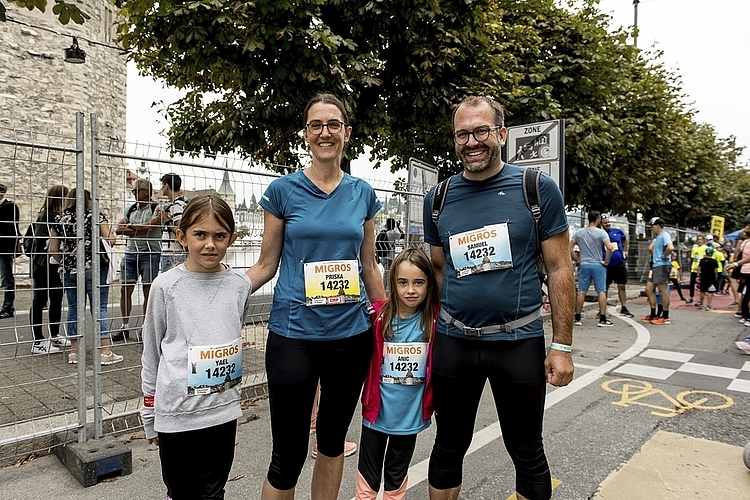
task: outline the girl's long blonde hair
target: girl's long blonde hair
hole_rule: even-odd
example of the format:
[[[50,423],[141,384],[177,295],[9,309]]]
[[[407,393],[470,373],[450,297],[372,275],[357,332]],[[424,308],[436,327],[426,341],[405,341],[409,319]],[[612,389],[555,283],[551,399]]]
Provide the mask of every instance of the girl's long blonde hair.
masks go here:
[[[380,314],[383,327],[384,338],[391,339],[395,336],[392,326],[393,319],[398,318],[399,310],[399,303],[398,296],[395,291],[397,287],[398,267],[405,262],[409,262],[421,270],[427,278],[427,293],[424,301],[420,304],[421,316],[421,324],[423,332],[423,339],[430,340],[436,307],[439,303],[439,293],[435,275],[428,257],[424,251],[418,248],[407,248],[397,255],[390,267],[388,279],[391,294],[381,309]]]

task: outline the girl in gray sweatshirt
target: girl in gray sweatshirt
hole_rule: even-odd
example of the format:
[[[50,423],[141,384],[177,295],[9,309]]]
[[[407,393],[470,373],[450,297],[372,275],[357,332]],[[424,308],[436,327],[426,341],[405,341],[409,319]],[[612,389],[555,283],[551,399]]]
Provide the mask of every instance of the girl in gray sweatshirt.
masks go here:
[[[238,387],[242,380],[242,330],[252,288],[250,279],[221,262],[237,235],[231,209],[220,197],[209,195],[192,199],[185,210],[176,234],[181,244],[189,249],[187,261],[160,275],[153,281],[143,328],[142,385],[144,402],[141,413],[148,442],[159,445],[163,477],[169,498],[221,498],[233,461],[237,419],[242,415]]]

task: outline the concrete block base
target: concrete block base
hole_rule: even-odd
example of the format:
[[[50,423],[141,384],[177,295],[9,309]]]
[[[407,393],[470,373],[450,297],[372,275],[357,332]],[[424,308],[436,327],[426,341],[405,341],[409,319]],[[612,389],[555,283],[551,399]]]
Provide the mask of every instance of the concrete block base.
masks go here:
[[[94,486],[98,481],[111,477],[128,475],[132,473],[132,450],[113,438],[109,437],[96,440],[91,440],[86,443],[68,443],[54,448],[55,454],[77,480],[85,487]]]

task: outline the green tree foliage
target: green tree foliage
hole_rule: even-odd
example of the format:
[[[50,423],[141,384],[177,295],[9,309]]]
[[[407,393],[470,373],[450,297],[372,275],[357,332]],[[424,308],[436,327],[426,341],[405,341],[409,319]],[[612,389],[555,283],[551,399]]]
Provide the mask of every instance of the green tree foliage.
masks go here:
[[[626,43],[627,33],[608,29],[609,18],[597,9],[597,0],[583,0],[563,7],[553,0],[393,0],[207,0],[175,1],[126,0],[121,4],[120,41],[130,51],[141,72],[188,91],[184,98],[166,108],[172,148],[209,154],[233,152],[279,166],[276,170],[297,169],[307,161],[300,136],[302,107],[316,91],[329,91],[343,98],[350,109],[354,133],[347,152],[352,159],[370,147],[373,162],[390,159],[394,171],[402,169],[411,155],[441,168],[441,176],[459,170],[450,137],[452,105],[467,93],[491,94],[506,105],[510,125],[560,118],[566,118],[566,203],[621,213],[655,213],[686,224],[706,220],[729,192],[748,206],[741,191],[724,183],[739,153],[717,138],[710,126],[696,124],[677,77],[662,66],[659,53],[641,52]]]
[[[134,58],[142,72],[189,91],[185,97],[168,108],[171,143],[175,148],[209,153],[233,151],[273,163],[300,167],[301,123],[300,113],[306,101],[317,91],[330,91],[345,99],[352,110],[352,125],[356,128],[347,153],[357,157],[368,144],[378,159],[395,158],[394,169],[402,168],[406,159],[418,149],[425,160],[441,165],[450,159],[449,125],[446,118],[456,95],[494,66],[484,58],[483,13],[486,1],[399,0],[391,2],[332,0],[293,0],[158,2],[135,1],[125,2],[122,9],[121,43],[135,51]]]
[[[55,0],[52,11],[57,17],[60,23],[64,25],[68,24],[71,20],[77,24],[83,24],[86,19],[90,19],[90,16],[80,10],[75,4],[66,2],[62,0]],[[22,8],[25,8],[31,11],[36,9],[42,12],[46,11],[48,0],[6,0]],[[7,11],[4,3],[0,1],[0,22],[5,22],[7,19]]]

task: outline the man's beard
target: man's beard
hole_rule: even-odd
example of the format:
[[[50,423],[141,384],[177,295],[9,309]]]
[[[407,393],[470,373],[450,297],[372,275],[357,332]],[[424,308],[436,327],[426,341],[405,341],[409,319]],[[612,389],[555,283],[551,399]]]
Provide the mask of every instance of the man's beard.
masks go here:
[[[481,150],[481,148],[474,148],[470,150],[463,149],[459,152],[457,154],[466,171],[474,173],[480,173],[486,171],[494,165],[500,154],[500,148],[497,146],[494,147],[486,146],[487,152],[485,159],[479,162],[472,162],[470,158],[466,156],[466,151],[474,151]]]

